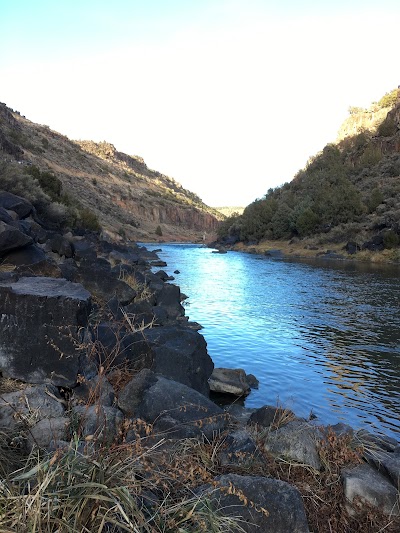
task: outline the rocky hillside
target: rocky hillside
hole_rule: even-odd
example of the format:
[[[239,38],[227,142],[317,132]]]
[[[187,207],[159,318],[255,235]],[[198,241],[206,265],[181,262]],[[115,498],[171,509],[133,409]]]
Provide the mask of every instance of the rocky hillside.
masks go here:
[[[297,173],[291,182],[275,189],[270,189],[265,197],[248,205],[242,216],[233,216],[222,224],[219,231],[220,238],[229,242],[241,241],[257,243],[263,240],[289,240],[317,245],[350,243],[348,250],[355,251],[365,249],[375,251],[389,249],[393,251],[391,260],[400,260],[400,101],[399,93],[397,89],[386,95],[369,109],[350,108],[350,115],[340,129],[337,141],[328,145],[319,153],[309,160],[305,168]]]
[[[40,191],[33,192],[38,183],[53,204],[48,210],[54,220],[56,211],[65,217],[79,219],[81,210],[89,210],[107,232],[139,240],[169,239],[182,240],[201,240],[205,233],[208,239],[213,233],[221,216],[217,211],[207,206],[193,193],[185,189],[173,179],[148,168],[142,158],[118,152],[114,146],[106,142],[96,143],[92,141],[73,141],[43,125],[35,124],[3,104],[0,104],[0,187],[28,197],[35,204],[46,201]],[[28,183],[27,176],[33,177],[36,183]],[[65,205],[70,212],[65,216]]]

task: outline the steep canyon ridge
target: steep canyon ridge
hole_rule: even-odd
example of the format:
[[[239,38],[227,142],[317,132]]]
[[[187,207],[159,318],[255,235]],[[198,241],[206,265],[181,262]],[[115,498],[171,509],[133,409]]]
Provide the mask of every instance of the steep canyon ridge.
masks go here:
[[[33,123],[4,104],[0,104],[0,164],[2,168],[2,187],[12,182],[12,192],[25,196],[54,219],[79,218],[80,209],[90,210],[104,229],[114,235],[124,236],[138,240],[153,240],[162,238],[166,240],[202,240],[204,235],[211,239],[222,216],[215,210],[205,205],[197,195],[185,189],[173,179],[148,168],[141,157],[127,155],[118,151],[112,144],[105,142],[96,143],[92,141],[73,141],[43,125]],[[44,198],[28,181],[27,175],[35,178],[49,198]]]

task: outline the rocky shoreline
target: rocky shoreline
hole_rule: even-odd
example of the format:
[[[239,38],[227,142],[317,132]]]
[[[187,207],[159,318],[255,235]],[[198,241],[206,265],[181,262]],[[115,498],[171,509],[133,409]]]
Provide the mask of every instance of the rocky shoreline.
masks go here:
[[[375,512],[388,531],[395,531],[399,523],[400,447],[398,441],[342,425],[324,426],[314,420],[299,419],[290,411],[269,405],[256,410],[235,406],[234,397],[248,394],[255,381],[242,370],[215,369],[198,326],[186,318],[180,289],[163,270],[152,271],[165,265],[155,253],[133,243],[112,243],[92,233],[72,234],[46,228],[29,202],[10,193],[0,192],[0,427],[9,451],[17,450],[23,458],[39,452],[55,468],[71,451],[90,462],[106,449],[108,459],[116,449],[130,450],[122,465],[134,457],[141,470],[138,479],[150,479],[153,487],[149,497],[148,487],[134,494],[145,522],[136,526],[127,509],[117,510],[121,520],[126,518],[126,528],[108,525],[107,531],[158,531],[165,488],[160,479],[172,479],[168,491],[207,503],[222,518],[240,517],[240,521],[222,530],[287,532],[330,531],[318,522],[318,509],[323,520],[322,507],[307,492],[310,481],[292,479],[289,471],[302,469],[303,477],[312,473],[313,479],[327,480],[327,475],[335,477],[335,489],[344,497],[340,508],[331,509],[324,503],[324,512],[336,517],[328,527],[342,520],[350,526],[339,531],[355,531],[362,518]],[[183,442],[190,451],[189,467],[174,479],[175,454]],[[0,498],[5,499],[18,479],[4,464],[0,472]],[[190,522],[193,531],[212,531],[209,525],[192,524],[196,512],[169,523],[169,531],[180,531],[180,521]],[[199,446],[211,447],[212,467],[199,466],[193,458]],[[223,409],[209,399],[210,390],[232,394],[232,406]],[[37,485],[37,471],[22,477]],[[287,481],[277,471],[290,465]],[[9,527],[6,513],[0,516],[0,525]],[[156,449],[149,467],[148,451]],[[91,507],[91,520],[98,516]]]

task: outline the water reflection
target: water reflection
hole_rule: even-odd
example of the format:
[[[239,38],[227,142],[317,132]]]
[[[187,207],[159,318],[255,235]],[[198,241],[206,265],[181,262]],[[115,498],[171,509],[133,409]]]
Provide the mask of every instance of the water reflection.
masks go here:
[[[260,379],[260,390],[252,392],[245,403],[251,407],[279,401],[302,416],[308,416],[311,410],[325,422],[334,423],[340,420],[357,427],[364,427],[398,436],[400,429],[399,417],[400,411],[400,324],[398,268],[339,262],[334,264],[326,261],[277,261],[239,253],[213,254],[208,248],[192,245],[164,245],[160,255],[168,264],[167,272],[171,275],[176,268],[181,272],[176,281],[190,298],[187,312],[191,319],[202,324],[209,351],[217,366],[242,367]]]

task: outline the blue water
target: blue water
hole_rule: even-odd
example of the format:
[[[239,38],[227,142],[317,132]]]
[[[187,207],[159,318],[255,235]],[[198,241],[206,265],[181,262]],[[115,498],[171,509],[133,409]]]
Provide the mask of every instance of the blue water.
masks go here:
[[[400,297],[399,268],[381,268],[345,262],[325,263],[290,262],[235,252],[217,254],[200,245],[179,244],[145,245],[150,249],[162,248],[158,255],[169,264],[165,269],[188,297],[185,314],[202,325],[209,352],[216,366],[245,369],[247,373],[253,373],[260,381],[259,390],[253,390],[246,400],[246,407],[257,407],[267,404],[278,404],[293,410],[297,415],[307,417],[312,413],[323,423],[345,422],[357,429],[362,428],[400,438]],[[172,272],[177,269],[181,272],[177,276]]]

